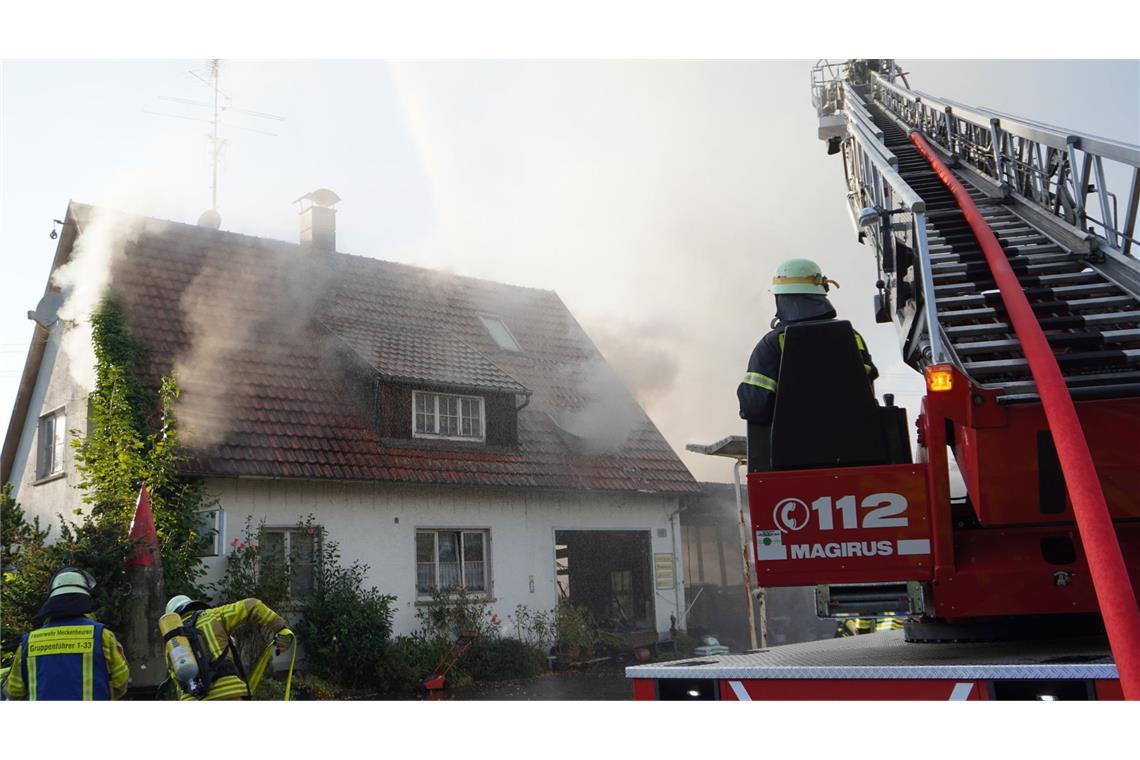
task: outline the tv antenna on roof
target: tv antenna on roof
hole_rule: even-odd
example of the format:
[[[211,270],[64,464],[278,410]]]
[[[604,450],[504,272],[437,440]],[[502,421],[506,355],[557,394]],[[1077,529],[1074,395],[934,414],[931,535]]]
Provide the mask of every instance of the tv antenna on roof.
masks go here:
[[[220,216],[217,210],[218,182],[218,170],[222,154],[227,142],[219,134],[219,127],[256,133],[273,137],[276,133],[221,121],[226,112],[265,120],[284,121],[284,117],[268,113],[239,108],[232,105],[232,98],[219,88],[221,59],[211,59],[204,74],[192,70],[187,73],[212,90],[212,102],[160,95],[159,100],[185,105],[212,109],[212,119],[173,113],[162,113],[144,109],[145,113],[208,123],[212,128],[208,135],[212,166],[211,197],[211,208],[202,214],[198,221],[199,225],[217,229],[220,225]]]

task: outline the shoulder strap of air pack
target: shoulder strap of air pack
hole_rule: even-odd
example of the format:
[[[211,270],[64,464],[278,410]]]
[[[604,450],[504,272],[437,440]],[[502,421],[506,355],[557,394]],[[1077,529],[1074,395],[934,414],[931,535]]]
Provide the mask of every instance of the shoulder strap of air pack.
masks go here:
[[[193,653],[199,665],[199,675],[204,687],[203,692],[207,695],[213,681],[213,664],[210,651],[208,646],[203,646],[197,627],[197,622],[203,610],[198,610],[193,613],[183,626],[183,631],[189,641]]]

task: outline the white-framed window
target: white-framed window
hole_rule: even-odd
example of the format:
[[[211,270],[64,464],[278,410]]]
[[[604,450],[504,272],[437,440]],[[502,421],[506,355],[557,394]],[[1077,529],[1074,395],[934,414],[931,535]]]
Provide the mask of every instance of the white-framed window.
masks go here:
[[[316,569],[320,548],[319,544],[320,528],[315,527],[299,528],[267,527],[262,530],[260,537],[261,562],[277,562],[282,567],[288,562],[290,575],[289,592],[290,598],[295,600],[302,599],[312,594],[315,588]]]
[[[42,416],[39,421],[38,434],[36,473],[37,479],[42,479],[63,472],[64,447],[67,439],[66,430],[66,420],[63,408]]]
[[[413,436],[418,437],[429,437],[481,441],[485,439],[484,409],[484,399],[480,397],[419,391],[413,391]]]
[[[495,316],[487,314],[480,314],[479,318],[485,328],[499,347],[505,350],[516,352],[522,352],[521,347],[503,320]]]
[[[429,595],[435,590],[446,590],[463,587],[469,591],[490,593],[489,530],[461,529],[438,530],[418,529],[416,533],[416,595],[424,596]]]
[[[198,523],[197,529],[200,543],[198,557],[214,557],[222,554],[222,543],[224,535],[224,511],[220,508],[196,512],[196,516]]]

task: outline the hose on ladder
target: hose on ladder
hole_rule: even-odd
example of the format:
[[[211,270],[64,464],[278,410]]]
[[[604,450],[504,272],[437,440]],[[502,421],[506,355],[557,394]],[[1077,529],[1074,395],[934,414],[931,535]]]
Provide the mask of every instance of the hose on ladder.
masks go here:
[[[1017,337],[1021,345],[1037,388],[1058,455],[1102,616],[1125,698],[1140,701],[1140,612],[1094,464],[1070,394],[1055,357],[1000,243],[965,189],[919,132],[911,131],[909,137],[953,195],[982,249]]]

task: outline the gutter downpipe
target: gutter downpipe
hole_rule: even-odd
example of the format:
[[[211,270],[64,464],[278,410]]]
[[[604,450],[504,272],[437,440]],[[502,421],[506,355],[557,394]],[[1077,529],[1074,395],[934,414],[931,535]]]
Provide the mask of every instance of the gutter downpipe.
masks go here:
[[[747,616],[751,648],[755,650],[762,647],[766,647],[766,609],[762,602],[761,610],[763,615],[761,629],[760,647],[758,645],[752,589],[752,581],[749,562],[751,543],[748,539],[748,532],[745,521],[740,473],[740,468],[747,460],[738,459],[735,463],[733,470],[735,487],[734,491],[738,510],[740,544],[743,582],[746,596]]]
[[[1140,612],[1092,457],[1071,396],[1055,357],[999,242],[963,186],[940,159],[919,132],[911,131],[909,137],[953,195],[982,249],[1034,379],[1058,455],[1103,620],[1126,700],[1140,700]]]
[[[684,507],[680,505],[680,499],[677,507],[669,516],[671,540],[671,545],[673,556],[674,578],[674,603],[678,629],[687,633],[687,615],[689,610],[685,608],[682,599],[682,587],[684,576],[684,569],[682,559],[678,551],[677,542],[678,526],[675,520]]]

